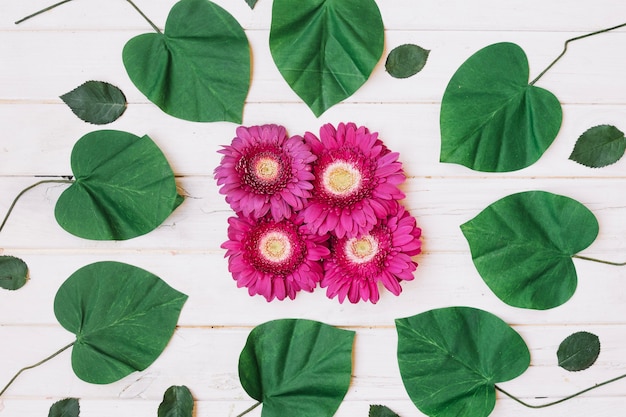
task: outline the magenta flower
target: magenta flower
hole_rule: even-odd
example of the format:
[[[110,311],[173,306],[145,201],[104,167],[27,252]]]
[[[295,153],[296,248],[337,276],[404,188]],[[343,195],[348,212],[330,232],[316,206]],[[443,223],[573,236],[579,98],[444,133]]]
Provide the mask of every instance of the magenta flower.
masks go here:
[[[401,291],[400,281],[410,281],[418,265],[410,258],[421,252],[421,229],[417,227],[415,219],[398,203],[395,212],[380,220],[370,232],[357,237],[331,238],[331,255],[325,262],[325,275],[321,282],[321,287],[327,288],[327,297],[332,298],[337,296],[341,304],[347,296],[351,303],[356,303],[360,300],[376,303],[379,299],[378,282],[382,283],[385,288],[397,296]]]
[[[370,133],[366,127],[358,127],[353,123],[340,123],[336,129],[329,123],[320,128],[320,141],[311,133],[305,133],[305,139],[318,159],[313,163],[314,187],[308,204],[300,213],[311,229],[322,235],[332,232],[339,238],[346,236],[350,238],[369,232],[380,218],[385,218],[398,200],[405,197],[398,187],[406,178],[403,172],[398,153],[389,151],[378,137],[377,133]]]
[[[320,260],[329,255],[329,250],[325,245],[327,238],[312,233],[294,217],[276,222],[268,216],[257,220],[239,215],[229,218],[228,239],[221,247],[228,250],[225,256],[229,257],[229,270],[237,282],[237,287],[247,287],[250,295],[261,294],[269,301],[275,298],[282,300],[286,297],[294,299],[297,291],[302,290],[311,292],[323,276],[323,268]]]
[[[262,125],[264,126],[240,127],[235,131],[237,135],[229,146],[225,146],[219,152],[224,155],[219,166],[214,170],[218,185],[222,185],[219,191],[225,198],[235,212],[241,212],[246,216],[260,218],[270,212],[275,221],[287,218],[304,207],[306,200],[311,194],[313,176],[309,165],[316,159],[300,135],[288,138],[284,127],[276,125]]]

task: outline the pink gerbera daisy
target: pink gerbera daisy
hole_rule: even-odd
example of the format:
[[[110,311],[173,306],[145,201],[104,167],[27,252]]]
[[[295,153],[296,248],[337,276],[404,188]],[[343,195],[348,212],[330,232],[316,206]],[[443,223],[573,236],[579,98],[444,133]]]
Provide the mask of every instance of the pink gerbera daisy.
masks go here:
[[[224,195],[233,210],[255,218],[260,218],[270,212],[275,221],[291,217],[291,214],[303,208],[312,188],[312,176],[310,164],[316,159],[300,135],[288,138],[284,127],[276,125],[262,125],[264,126],[240,127],[235,131],[237,135],[229,146],[225,146],[219,152],[224,155],[219,166],[214,170],[218,185],[222,185],[219,192]]]
[[[338,237],[354,237],[369,232],[380,218],[386,217],[397,200],[404,198],[404,194],[399,190],[398,185],[406,179],[401,164],[398,160],[399,154],[391,151],[379,140],[377,133],[370,133],[366,127],[358,127],[353,123],[340,123],[336,129],[329,123],[320,128],[320,141],[311,133],[305,133],[305,139],[318,159],[313,163],[314,185],[311,200],[301,213],[308,225],[322,235],[332,231]]]
[[[326,246],[326,238],[312,233],[294,217],[277,221],[267,216],[257,220],[239,215],[229,218],[228,239],[221,247],[227,250],[229,269],[237,283],[238,287],[247,287],[250,295],[261,294],[269,301],[275,298],[282,300],[286,297],[294,299],[297,291],[302,290],[311,292],[323,276],[323,268],[320,260],[329,255],[329,250]]]
[[[410,258],[421,251],[421,229],[417,227],[415,219],[398,203],[395,212],[380,220],[370,232],[357,237],[331,238],[331,255],[325,262],[325,274],[320,286],[327,288],[327,296],[331,298],[338,296],[339,302],[343,302],[347,295],[350,302],[355,303],[360,300],[369,301],[375,304],[379,299],[378,282],[382,283],[385,288],[395,295],[399,295],[401,291],[400,281],[408,281],[413,279],[413,273],[418,265]]]

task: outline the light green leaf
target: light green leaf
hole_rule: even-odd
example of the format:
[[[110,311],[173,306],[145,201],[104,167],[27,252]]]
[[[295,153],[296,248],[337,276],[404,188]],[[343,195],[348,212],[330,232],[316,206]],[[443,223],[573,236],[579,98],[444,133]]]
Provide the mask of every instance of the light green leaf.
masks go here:
[[[388,73],[395,78],[407,78],[413,76],[423,69],[427,61],[430,51],[423,48],[417,45],[411,44],[404,44],[393,49],[388,55],[385,66]]]
[[[193,417],[194,400],[189,389],[185,386],[172,386],[165,392],[163,400],[159,406],[158,411],[158,417]]]
[[[598,223],[594,215],[582,204],[570,198],[542,191],[530,191],[511,195],[497,201],[486,208],[474,218],[460,227],[469,244],[474,263],[483,280],[501,300],[512,306],[543,310],[561,305],[574,294],[577,284],[577,275],[571,257],[589,246],[598,235]]]
[[[242,27],[226,10],[208,0],[181,0],[172,7],[167,20],[164,33],[148,33],[137,36],[128,41],[123,50],[123,61],[130,79],[145,96],[168,114],[181,119],[202,122],[225,121],[241,123],[244,104],[250,84],[250,51],[247,39]]]
[[[492,412],[496,401],[495,384],[513,379],[521,374],[528,368],[530,361],[529,351],[521,336],[503,321],[490,313],[470,307],[451,307],[432,310],[411,317],[395,320],[398,336],[398,362],[403,382],[410,398],[421,412],[432,417],[456,417],[461,416],[486,417]]]
[[[603,167],[617,162],[624,154],[626,150],[626,138],[622,132],[614,126],[608,125],[601,125],[590,128],[579,137],[571,154],[569,159],[579,163],[588,167],[597,168]]]
[[[70,107],[74,114],[82,120],[89,123],[100,125],[110,123],[118,119],[125,112],[127,105],[126,98],[121,90],[117,87],[111,84],[100,81],[88,81],[75,89],[59,97]]]
[[[332,106],[350,96],[365,83],[382,55],[384,43],[384,30],[380,12],[374,0],[302,0],[295,3],[290,0],[274,0],[270,36],[270,49],[275,63],[283,77],[294,91],[311,109],[315,115],[319,116]]]
[[[59,288],[54,301],[54,311],[57,319],[64,328],[77,336],[72,351],[72,366],[76,375],[86,382],[104,384],[116,381],[136,371],[144,370],[156,360],[168,343],[176,327],[178,318],[187,296],[172,288],[158,277],[148,271],[123,263],[107,261],[90,264],[76,271]]]
[[[250,396],[263,404],[262,417],[283,417],[287,415],[302,417],[329,417],[333,416],[348,390],[352,368],[352,351],[354,332],[340,329],[315,321],[296,319],[282,319],[268,322],[255,327],[250,334],[239,358],[239,375],[243,387]]]
[[[537,161],[557,136],[561,125],[562,115],[561,105],[556,97],[548,91],[528,83],[529,71],[526,54],[518,45],[511,43],[497,43],[481,49],[464,62],[451,79],[445,91],[442,101],[440,117],[441,143],[440,162],[458,163],[476,171],[497,172],[515,171],[529,166]]]
[[[82,238],[98,240],[125,240],[148,233],[160,225],[183,200],[177,193],[174,173],[157,145],[147,136],[140,138],[130,133],[110,130],[103,130],[89,133],[81,138],[74,146],[71,157],[71,166],[76,180],[60,197],[55,208],[55,214],[57,221],[66,231]]]
[[[387,407],[382,405],[370,405],[370,408],[368,417],[400,417],[400,416]]]
[[[79,400],[76,398],[67,398],[54,403],[51,407],[49,411],[48,417],[79,417],[80,413]]]
[[[19,258],[11,256],[0,256],[0,287],[9,290],[16,290],[24,286],[28,280],[28,267],[26,263]]]
[[[572,334],[562,341],[557,351],[558,365],[566,370],[574,372],[586,369],[594,364],[600,353],[600,341],[597,335],[587,332],[582,331]]]

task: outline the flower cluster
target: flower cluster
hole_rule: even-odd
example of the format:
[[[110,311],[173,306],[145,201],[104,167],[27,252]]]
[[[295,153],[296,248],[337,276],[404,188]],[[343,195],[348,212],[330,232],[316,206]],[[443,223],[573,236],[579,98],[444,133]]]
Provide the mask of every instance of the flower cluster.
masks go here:
[[[351,123],[340,123],[336,128],[328,123],[320,129],[320,138],[308,132],[303,136],[288,137],[284,128],[276,125],[239,127],[231,144],[218,151],[224,156],[214,172],[221,193],[238,216],[229,218],[228,239],[222,246],[227,252],[229,270],[239,286],[248,288],[249,295],[263,295],[267,300],[293,298],[299,290],[312,291],[318,284],[327,291],[328,297],[355,303],[361,300],[376,303],[379,299],[379,283],[396,296],[401,292],[400,282],[411,280],[417,265],[411,258],[421,252],[421,229],[416,226],[416,221],[398,201],[405,197],[398,186],[406,180],[398,154],[389,150],[375,133]]]

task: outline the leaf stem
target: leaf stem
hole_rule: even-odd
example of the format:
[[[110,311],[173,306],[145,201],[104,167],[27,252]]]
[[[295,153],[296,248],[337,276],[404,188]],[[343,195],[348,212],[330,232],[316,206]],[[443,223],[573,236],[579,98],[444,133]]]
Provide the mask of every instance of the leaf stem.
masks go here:
[[[4,218],[4,219],[0,225],[0,232],[5,225],[11,213],[20,197],[28,191],[37,186],[46,183],[72,183],[75,181],[67,179],[68,180],[43,180],[36,183],[24,189],[16,196],[8,210]]]
[[[145,15],[135,4],[132,0],[127,0],[128,4],[129,2],[133,8],[148,22],[157,33],[162,34],[162,31]]]
[[[53,9],[61,5],[69,2],[73,0],[64,0],[57,3],[47,7],[34,13],[27,16],[13,23],[17,24],[16,25],[21,23],[31,18],[48,11]]]
[[[568,396],[555,401],[543,404],[535,405],[529,404],[514,396],[496,385],[495,389],[501,392],[505,395],[522,405],[526,407],[535,409],[544,408],[558,404],[566,401],[585,393],[613,382],[617,381],[621,379],[626,378],[626,374],[624,374],[619,376],[587,388]]]
[[[0,392],[0,397],[4,393],[23,371],[31,369],[41,365],[57,356],[66,350],[74,345],[75,341],[74,341],[69,344],[63,347],[51,355],[40,361],[32,365],[23,368],[18,371],[8,383]]]
[[[258,402],[240,414],[235,417],[241,417],[250,412],[256,408],[263,403],[260,402]]]
[[[626,26],[626,23],[624,23],[619,25],[604,29],[593,32],[566,40],[564,46],[563,50],[557,58],[553,60],[551,64],[547,67],[533,80],[528,84],[533,85],[549,70],[565,55],[569,43],[578,40],[582,39],[599,34],[611,31]]]
[[[601,263],[614,266],[626,266],[626,262],[619,263],[617,262],[612,262],[604,260],[588,257],[577,255],[573,255],[573,258],[589,261]]]

